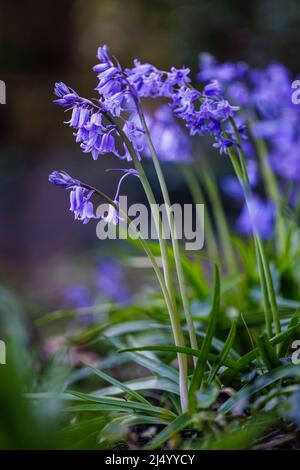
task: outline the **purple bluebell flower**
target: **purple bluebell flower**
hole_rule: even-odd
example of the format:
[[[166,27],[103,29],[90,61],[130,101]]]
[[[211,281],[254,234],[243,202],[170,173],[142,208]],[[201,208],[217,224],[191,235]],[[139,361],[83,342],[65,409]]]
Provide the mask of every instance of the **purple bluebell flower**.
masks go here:
[[[167,80],[170,85],[174,86],[176,85],[180,87],[185,85],[187,83],[191,82],[191,80],[189,76],[190,72],[190,68],[184,68],[178,69],[174,67],[171,67],[170,73],[169,71],[167,75]]]
[[[130,69],[129,68],[125,69],[125,73],[127,77],[129,83],[136,92],[139,97],[150,97],[154,98],[160,96],[163,83],[163,72],[159,71],[157,68],[150,64],[142,64],[139,60],[135,59],[134,62],[134,67]]]
[[[69,307],[76,308],[82,308],[91,306],[94,302],[89,289],[85,285],[81,284],[75,284],[70,286],[65,289],[65,299],[68,309]]]
[[[274,205],[271,201],[265,201],[256,195],[253,195],[248,206],[245,204],[237,222],[237,226],[240,232],[248,235],[252,234],[254,229],[255,229],[260,236],[264,239],[268,239],[272,236],[274,229],[276,213]]]
[[[67,173],[64,171],[53,171],[49,176],[49,182],[56,185],[61,186],[67,189],[73,186],[77,186],[80,185],[80,181],[72,177]]]
[[[109,169],[105,171],[119,171],[123,173],[118,183],[115,195],[113,199],[114,204],[119,207],[119,203],[118,200],[121,188],[122,183],[127,176],[131,175],[139,177],[139,176],[138,172],[134,169],[130,168],[131,169],[119,169],[113,168],[115,169]],[[109,205],[108,211],[107,215],[102,218],[107,222],[116,225],[118,224],[120,220],[124,220],[123,219],[119,214],[118,210],[113,205]]]
[[[89,222],[91,218],[92,219],[97,218],[94,214],[94,209],[93,204],[90,200],[91,196],[93,195],[94,191],[90,191],[80,186],[75,186],[77,187],[72,188],[70,192],[70,211],[74,213],[75,220],[81,221],[85,224]]]
[[[90,199],[94,191],[86,188],[81,185],[80,181],[73,178],[64,171],[53,171],[49,176],[49,181],[53,184],[60,186],[66,189],[70,190],[70,209],[74,214],[75,220],[81,220],[84,224],[89,223],[90,219],[99,218],[94,215],[94,209],[93,204]]]
[[[240,201],[244,199],[243,191],[240,183],[236,177],[231,175],[223,178],[221,185],[224,192],[234,199],[238,200]],[[256,160],[252,159],[247,159],[246,163],[250,186],[254,189],[258,183],[259,178],[258,165]]]
[[[221,93],[221,87],[219,82],[217,81],[219,80],[212,80],[209,84],[205,86],[203,91],[204,91],[205,96],[215,97],[219,97]]]
[[[232,140],[225,138],[221,137],[217,139],[215,143],[214,142],[213,147],[218,148],[221,155],[224,154],[228,155],[228,148],[232,147],[233,145],[233,144]]]
[[[204,81],[217,80],[221,83],[228,83],[241,78],[245,77],[248,70],[248,65],[243,62],[239,62],[235,63],[227,62],[222,64],[218,64],[215,58],[210,54],[206,53],[202,53],[199,57],[199,65],[200,71],[197,76],[199,81]]]
[[[120,263],[115,260],[103,260],[97,268],[95,277],[96,281],[96,285],[103,296],[115,302],[128,303],[131,298],[131,293],[129,289],[126,284],[126,279],[124,271]]]
[[[70,106],[71,106],[80,99],[78,94],[75,91],[68,87],[62,82],[59,82],[55,84],[54,94],[59,98],[56,100],[54,100],[54,103],[59,105],[63,107]]]
[[[165,105],[155,111],[154,115],[146,114],[146,120],[154,145],[161,160],[167,162],[186,162],[191,160],[192,148],[192,144],[187,134],[176,121],[172,112],[169,106]],[[149,148],[146,144],[144,148],[144,154],[148,157],[152,157]]]

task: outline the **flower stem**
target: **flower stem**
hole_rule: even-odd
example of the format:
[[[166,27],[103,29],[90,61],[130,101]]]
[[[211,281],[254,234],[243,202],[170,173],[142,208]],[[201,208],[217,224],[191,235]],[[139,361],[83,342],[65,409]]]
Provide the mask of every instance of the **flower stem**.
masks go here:
[[[204,203],[204,197],[199,183],[194,173],[191,169],[189,165],[182,165],[181,168],[191,194],[195,205]],[[207,235],[206,242],[207,240],[207,247],[208,255],[212,261],[216,260],[218,256],[218,250],[217,243],[215,238],[211,220],[209,215],[207,211],[205,211],[205,224]]]
[[[220,237],[222,247],[227,266],[228,273],[236,273],[238,269],[233,248],[231,243],[229,230],[221,201],[219,192],[217,186],[214,181],[212,175],[210,171],[206,166],[201,173],[204,185],[213,207],[216,215],[215,219]],[[199,168],[197,169],[200,174]],[[207,166],[207,162],[205,165]]]
[[[174,303],[167,288],[165,281],[154,256],[146,241],[143,238],[139,232],[125,212],[105,194],[99,190],[88,185],[82,184],[82,186],[93,191],[117,210],[121,216],[125,218],[128,224],[134,230],[134,234],[137,235],[140,242],[151,262],[162,290],[168,311],[170,317],[172,329],[176,346],[184,347],[185,346],[183,333],[181,327],[180,320],[177,311],[174,307]],[[186,356],[182,354],[178,354],[179,370],[180,378],[179,382],[181,403],[183,414],[188,408],[188,395],[187,372]]]
[[[158,235],[161,251],[162,261],[164,269],[164,274],[167,288],[171,301],[171,308],[169,312],[174,339],[176,346],[184,347],[185,343],[176,304],[170,266],[170,262],[168,252],[166,240],[164,236],[164,231],[157,204],[151,187],[142,165],[136,152],[125,133],[118,127],[116,128],[124,141],[129,151],[136,169],[137,170],[151,209],[156,228]],[[185,412],[188,408],[188,388],[187,365],[187,359],[185,354],[178,354],[178,359],[180,379],[180,394],[182,411]]]
[[[271,335],[272,327],[270,324],[270,316],[268,307],[270,304],[276,334],[279,334],[281,330],[280,321],[277,305],[275,292],[270,270],[269,264],[267,260],[262,241],[254,226],[253,229],[254,240],[260,278],[264,299],[265,317],[267,333]],[[251,217],[251,189],[248,176],[245,159],[241,146],[239,146],[239,161],[231,148],[227,149],[235,171],[242,187],[245,199],[250,215]]]
[[[193,321],[190,309],[185,283],[184,275],[180,257],[180,254],[173,214],[172,215],[170,198],[165,180],[157,154],[153,144],[149,130],[146,123],[144,115],[139,103],[137,103],[138,112],[145,132],[147,141],[150,149],[155,169],[160,185],[167,212],[171,235],[176,269],[183,306],[188,328],[190,341],[192,348],[198,349],[198,345]],[[195,365],[196,361],[194,361]]]

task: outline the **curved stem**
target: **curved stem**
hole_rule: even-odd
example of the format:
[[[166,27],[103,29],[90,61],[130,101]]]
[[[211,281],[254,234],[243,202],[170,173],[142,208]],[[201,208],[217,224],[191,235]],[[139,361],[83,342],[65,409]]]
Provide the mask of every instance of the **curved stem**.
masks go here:
[[[202,193],[200,185],[194,173],[190,168],[189,165],[182,165],[181,170],[184,176],[193,200],[195,205],[200,204],[204,204],[204,197]],[[208,254],[212,261],[216,260],[218,256],[218,249],[216,240],[214,234],[211,220],[209,215],[207,211],[205,211],[205,225],[207,233],[207,238],[205,242],[207,241],[207,248]]]
[[[117,130],[123,140],[129,151],[136,169],[137,170],[149,203],[158,235],[161,251],[162,260],[166,285],[170,297],[171,303],[169,313],[175,344],[178,346],[184,347],[185,343],[176,304],[170,265],[168,250],[166,240],[164,236],[164,230],[155,198],[151,187],[138,156],[133,146],[126,135],[120,127],[116,124]],[[182,354],[178,354],[178,359],[180,379],[180,394],[182,410],[184,413],[188,408],[188,388],[187,365],[187,360],[186,356]]]
[[[159,181],[165,204],[170,228],[176,268],[180,291],[182,299],[183,307],[188,327],[190,342],[193,349],[198,349],[198,347],[196,335],[187,295],[183,270],[180,257],[179,245],[178,243],[174,218],[171,209],[171,205],[168,191],[165,180],[158,157],[151,138],[145,119],[144,115],[139,103],[137,101],[137,108],[146,136],[147,141],[150,149],[156,173]]]

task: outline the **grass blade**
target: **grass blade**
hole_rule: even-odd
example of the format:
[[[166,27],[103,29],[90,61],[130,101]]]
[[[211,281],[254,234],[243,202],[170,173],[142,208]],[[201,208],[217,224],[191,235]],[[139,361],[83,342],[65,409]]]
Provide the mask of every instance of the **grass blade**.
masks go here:
[[[247,385],[240,390],[235,396],[230,398],[224,403],[223,403],[219,409],[219,412],[224,413],[228,412],[235,406],[239,403],[242,403],[255,393],[260,391],[266,387],[279,380],[283,378],[296,376],[300,377],[300,366],[292,365],[282,366],[267,373],[259,377],[255,380],[253,384]]]
[[[270,370],[280,366],[281,364],[275,351],[273,347],[268,340],[267,336],[265,334],[261,335],[257,338],[257,344],[260,355],[264,363],[268,370]]]
[[[111,406],[115,406],[119,408],[130,409],[136,411],[140,411],[147,412],[151,414],[158,414],[162,416],[169,416],[174,418],[177,416],[169,410],[163,408],[132,401],[106,397],[95,396],[75,391],[67,391],[72,395],[86,402],[91,402],[95,404],[107,405]]]
[[[186,354],[190,356],[201,357],[201,351],[188,347],[179,347],[171,345],[165,346],[151,346],[131,347],[120,350],[117,352],[124,353],[122,352],[141,351],[154,351],[167,352],[182,353]],[[230,360],[226,358],[223,360],[223,364],[227,367],[237,371],[242,371],[244,368],[237,366],[237,361]],[[210,362],[215,362],[220,358],[217,354],[209,353],[207,357]]]
[[[152,450],[157,448],[161,446],[165,442],[171,438],[174,434],[179,432],[183,429],[187,427],[191,422],[191,418],[188,414],[184,414],[179,416],[158,434],[150,441],[145,448],[147,450]]]
[[[235,320],[232,324],[231,328],[225,343],[223,349],[218,357],[211,370],[209,374],[208,380],[208,384],[211,384],[216,376],[219,370],[222,365],[226,365],[225,362],[229,354],[235,339],[237,329],[236,326],[236,322]]]
[[[190,396],[192,397],[195,391],[200,388],[203,379],[205,368],[206,363],[208,359],[209,351],[211,347],[213,337],[215,333],[216,326],[220,308],[220,277],[218,268],[215,264],[215,276],[214,293],[213,304],[209,322],[208,325],[206,335],[202,344],[198,361],[192,377],[189,392]]]
[[[105,381],[109,382],[113,385],[118,387],[126,393],[131,397],[136,399],[138,401],[143,403],[147,405],[151,405],[148,400],[147,400],[137,392],[129,388],[128,386],[107,374],[99,369],[97,369],[94,367],[86,363],[84,363],[84,365],[94,372],[94,373]]]

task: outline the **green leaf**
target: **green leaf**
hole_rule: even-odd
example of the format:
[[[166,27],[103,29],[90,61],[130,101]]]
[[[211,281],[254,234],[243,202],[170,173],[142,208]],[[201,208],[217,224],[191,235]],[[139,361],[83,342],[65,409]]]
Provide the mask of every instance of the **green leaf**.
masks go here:
[[[281,364],[275,351],[273,347],[268,340],[267,336],[266,334],[262,334],[256,339],[258,348],[258,350],[263,361],[268,370],[270,370],[280,366]]]
[[[280,346],[279,353],[279,357],[284,357],[286,354],[289,346],[290,340],[291,342],[291,337],[289,336],[283,340]],[[297,309],[291,319],[288,325],[288,329],[298,325],[299,320],[300,316],[300,309]]]
[[[160,390],[172,393],[173,394],[179,394],[179,390],[177,385],[172,381],[168,379],[154,376],[149,376],[151,377],[147,377],[126,382],[125,385],[129,387],[130,389],[135,391],[140,390]],[[103,388],[99,390],[99,394],[103,396],[107,395],[111,396],[115,395],[119,395],[122,391],[119,387],[115,386],[116,387],[109,387]],[[93,393],[97,396],[98,391]]]
[[[90,402],[103,405],[115,406],[119,408],[130,409],[137,411],[142,411],[147,412],[151,414],[158,414],[166,417],[171,416],[175,417],[176,415],[170,411],[166,409],[150,405],[142,404],[142,403],[119,399],[114,398],[106,397],[95,396],[75,391],[67,391],[72,395],[82,400],[83,401]]]
[[[171,438],[174,434],[179,432],[188,426],[192,421],[191,417],[187,414],[182,414],[184,415],[179,416],[158,434],[149,442],[145,448],[147,450],[152,450],[157,448],[161,446],[165,442]]]
[[[201,357],[201,351],[188,347],[181,347],[169,345],[165,346],[151,346],[131,347],[122,349],[118,351],[120,353],[134,351],[153,351],[181,353],[196,357]],[[223,363],[226,367],[231,368],[237,371],[241,371],[244,369],[236,364],[239,361],[233,361],[225,358]],[[208,355],[208,360],[211,362],[215,362],[219,360],[219,356],[210,352]]]
[[[148,405],[150,405],[150,403],[145,398],[135,391],[129,388],[128,386],[121,382],[116,379],[115,379],[99,369],[97,369],[92,366],[88,364],[84,363],[84,365],[94,372],[94,373],[105,381],[109,382],[113,385],[118,387],[130,396],[138,401]]]
[[[157,359],[150,358],[144,355],[135,352],[130,352],[131,347],[129,350],[124,353],[129,356],[131,360],[148,369],[162,377],[170,379],[178,385],[179,383],[179,375],[177,370],[172,367],[165,364]],[[114,341],[114,345],[120,350],[125,351],[119,342]],[[135,348],[131,349],[134,351]]]
[[[292,377],[297,376],[299,379],[300,373],[300,366],[292,365],[288,365],[286,366],[282,366],[267,373],[262,376],[258,377],[253,384],[247,385],[240,390],[235,396],[228,399],[219,409],[219,413],[226,413],[239,403],[243,403],[248,400],[251,395],[260,391],[266,387],[279,380],[283,378]]]
[[[196,399],[198,404],[201,409],[208,409],[216,400],[218,396],[219,390],[214,384],[211,384],[206,386],[200,391],[195,392]]]
[[[221,352],[213,366],[209,374],[207,382],[209,384],[211,384],[216,376],[221,366],[226,365],[226,360],[231,350],[236,334],[236,322],[235,320],[232,324],[231,328],[223,348]]]
[[[201,347],[200,354],[196,367],[193,374],[192,379],[189,390],[190,397],[192,397],[195,391],[199,389],[201,385],[203,378],[206,364],[211,346],[212,340],[215,333],[216,326],[220,308],[220,277],[218,268],[215,264],[215,273],[214,296],[212,310],[205,337]]]

